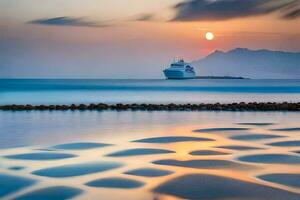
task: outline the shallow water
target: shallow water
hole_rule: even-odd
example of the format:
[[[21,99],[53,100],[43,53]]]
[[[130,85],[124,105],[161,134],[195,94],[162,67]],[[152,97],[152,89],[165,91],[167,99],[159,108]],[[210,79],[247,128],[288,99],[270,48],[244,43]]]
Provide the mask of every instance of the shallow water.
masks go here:
[[[71,199],[96,199],[100,198],[114,200],[125,199],[142,200],[149,200],[206,199],[210,200],[235,199],[300,199],[300,189],[298,179],[300,175],[300,153],[300,147],[298,142],[289,142],[300,140],[299,121],[300,113],[295,112],[149,112],[77,111],[34,111],[24,112],[0,111],[0,199]]]
[[[288,101],[293,102],[299,101],[300,97],[300,80],[216,80],[211,79],[205,80],[113,80],[85,80],[43,79],[41,80],[37,79],[17,80],[12,79],[0,80],[0,104],[44,104],[101,103],[99,102],[108,103],[208,103],[219,102],[223,103],[242,102],[262,102],[271,100],[278,102]]]

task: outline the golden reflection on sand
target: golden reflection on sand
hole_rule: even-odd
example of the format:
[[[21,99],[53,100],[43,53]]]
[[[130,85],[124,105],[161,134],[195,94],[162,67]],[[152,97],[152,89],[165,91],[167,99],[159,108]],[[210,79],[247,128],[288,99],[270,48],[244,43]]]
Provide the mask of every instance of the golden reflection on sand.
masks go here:
[[[152,193],[152,190],[160,185],[180,176],[194,173],[209,174],[231,178],[253,183],[265,185],[297,193],[300,195],[300,189],[280,184],[263,181],[256,177],[260,175],[274,173],[300,173],[300,164],[279,163],[275,164],[255,163],[239,161],[238,158],[246,155],[250,155],[274,153],[290,155],[298,155],[292,152],[300,149],[300,147],[275,147],[267,145],[267,143],[287,140],[300,140],[300,132],[280,132],[270,131],[269,128],[280,127],[280,124],[272,125],[267,127],[245,126],[251,129],[244,131],[231,131],[203,133],[193,132],[196,129],[202,129],[214,127],[241,127],[240,125],[224,123],[222,124],[215,124],[212,123],[203,125],[186,125],[174,126],[163,129],[157,128],[142,131],[138,130],[133,133],[123,133],[115,137],[109,137],[99,138],[94,135],[90,140],[92,142],[98,142],[115,144],[107,147],[82,150],[59,150],[48,148],[51,146],[33,147],[26,147],[11,149],[5,149],[1,150],[1,155],[11,155],[24,153],[43,152],[48,149],[48,152],[63,153],[69,153],[77,155],[77,157],[58,160],[45,160],[41,161],[27,160],[18,160],[1,157],[1,164],[0,173],[20,176],[34,179],[40,181],[32,186],[13,193],[7,196],[9,198],[14,198],[41,188],[59,185],[63,185],[81,189],[85,192],[74,198],[81,199],[94,199],[101,198],[113,200],[122,199],[126,196],[126,199],[161,200],[174,200],[179,198],[172,196]],[[121,162],[123,166],[110,170],[78,176],[59,178],[51,178],[32,174],[35,170],[73,164],[95,162],[95,161],[108,162]],[[201,167],[195,168],[183,166],[158,165],[153,163],[154,161],[171,159],[179,161],[204,160],[223,160],[244,165],[251,166],[248,168],[243,168]],[[103,188],[89,187],[85,183],[98,179],[112,177],[127,178],[145,183],[143,187],[132,189]],[[212,139],[214,141],[196,141],[165,143],[161,144],[132,142],[130,141],[151,137],[161,137],[163,136],[186,136],[206,138]],[[146,148],[163,149],[175,151],[175,153],[165,154],[113,157],[106,156],[110,153],[133,148]],[[127,171],[141,168],[150,168],[173,171],[174,173],[165,176],[157,177],[146,177],[123,174]],[[255,134],[274,134],[286,136],[285,138],[277,138],[254,141],[241,141],[230,139],[230,136],[241,134]],[[224,155],[191,155],[190,152],[198,150],[204,150],[221,151],[229,154]],[[219,147],[228,145],[236,145],[262,148],[243,151],[231,149],[223,149]],[[25,168],[21,170],[9,170],[8,166],[24,166]],[[288,126],[293,126],[298,124],[291,124]]]

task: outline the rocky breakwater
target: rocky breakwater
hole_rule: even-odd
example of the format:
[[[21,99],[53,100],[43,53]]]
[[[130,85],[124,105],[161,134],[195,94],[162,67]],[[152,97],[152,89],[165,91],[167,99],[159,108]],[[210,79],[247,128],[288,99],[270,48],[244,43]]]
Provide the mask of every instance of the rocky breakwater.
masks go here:
[[[96,104],[82,104],[74,105],[76,104],[68,105],[7,105],[1,105],[0,110],[22,111],[35,110],[111,110],[122,111],[131,110],[154,111],[300,111],[300,102],[293,103],[285,102],[280,103],[272,102],[251,102],[249,103],[242,102],[238,103],[233,103],[225,104],[217,103],[209,104],[205,103],[199,104],[145,104],[106,104],[102,103]]]

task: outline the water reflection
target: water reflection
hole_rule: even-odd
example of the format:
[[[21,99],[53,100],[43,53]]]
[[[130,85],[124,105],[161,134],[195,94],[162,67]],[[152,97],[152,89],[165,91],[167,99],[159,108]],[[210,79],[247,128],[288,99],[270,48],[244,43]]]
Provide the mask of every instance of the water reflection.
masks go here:
[[[205,199],[209,200],[226,199],[261,199],[265,200],[284,199],[299,199],[299,194],[286,191],[262,185],[230,178],[226,177],[212,175],[202,174],[188,174],[177,178],[163,184],[156,188],[155,189],[156,192],[168,194],[173,195],[187,199]]]
[[[64,186],[54,186],[56,187],[52,187],[41,189],[28,193],[17,198],[15,199],[20,200],[44,200],[56,200],[60,199],[61,200],[70,199],[82,193],[82,190],[75,188],[68,187]]]
[[[274,113],[188,112],[128,112],[120,113],[106,112],[102,113],[92,112],[75,113],[65,112],[35,112],[42,119],[37,119],[33,112],[28,114],[33,118],[25,123],[20,121],[25,113],[8,113],[8,118],[14,119],[14,122],[6,120],[9,124],[17,123],[15,129],[6,125],[0,125],[6,130],[26,130],[22,137],[27,137],[31,144],[18,148],[3,148],[20,135],[16,135],[1,133],[0,139],[4,139],[6,143],[1,149],[0,166],[0,198],[13,199],[96,199],[100,198],[113,200],[124,199],[145,200],[210,199],[300,199],[299,181],[300,171],[300,159],[299,148],[300,132],[289,128],[298,127],[299,113]],[[48,141],[49,135],[56,131],[53,135],[62,137]],[[50,128],[58,122],[57,117],[61,117],[64,125],[60,124]],[[43,121],[51,118],[48,125]],[[79,124],[73,126],[74,121]],[[35,137],[39,139],[31,141]],[[196,132],[192,130],[201,130]]]

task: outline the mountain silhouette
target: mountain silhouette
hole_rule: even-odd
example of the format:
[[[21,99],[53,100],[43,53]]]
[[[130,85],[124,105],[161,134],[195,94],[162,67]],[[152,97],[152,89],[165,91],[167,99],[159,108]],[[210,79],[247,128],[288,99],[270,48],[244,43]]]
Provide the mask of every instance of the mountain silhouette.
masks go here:
[[[193,66],[197,69],[197,75],[202,76],[236,76],[234,77],[243,76],[241,77],[264,79],[262,78],[279,79],[300,79],[300,52],[296,53],[291,52],[275,51],[268,50],[264,49],[260,50],[252,50],[244,48],[237,48],[226,52],[218,51],[218,50],[212,53],[206,57],[202,59],[192,62]]]

